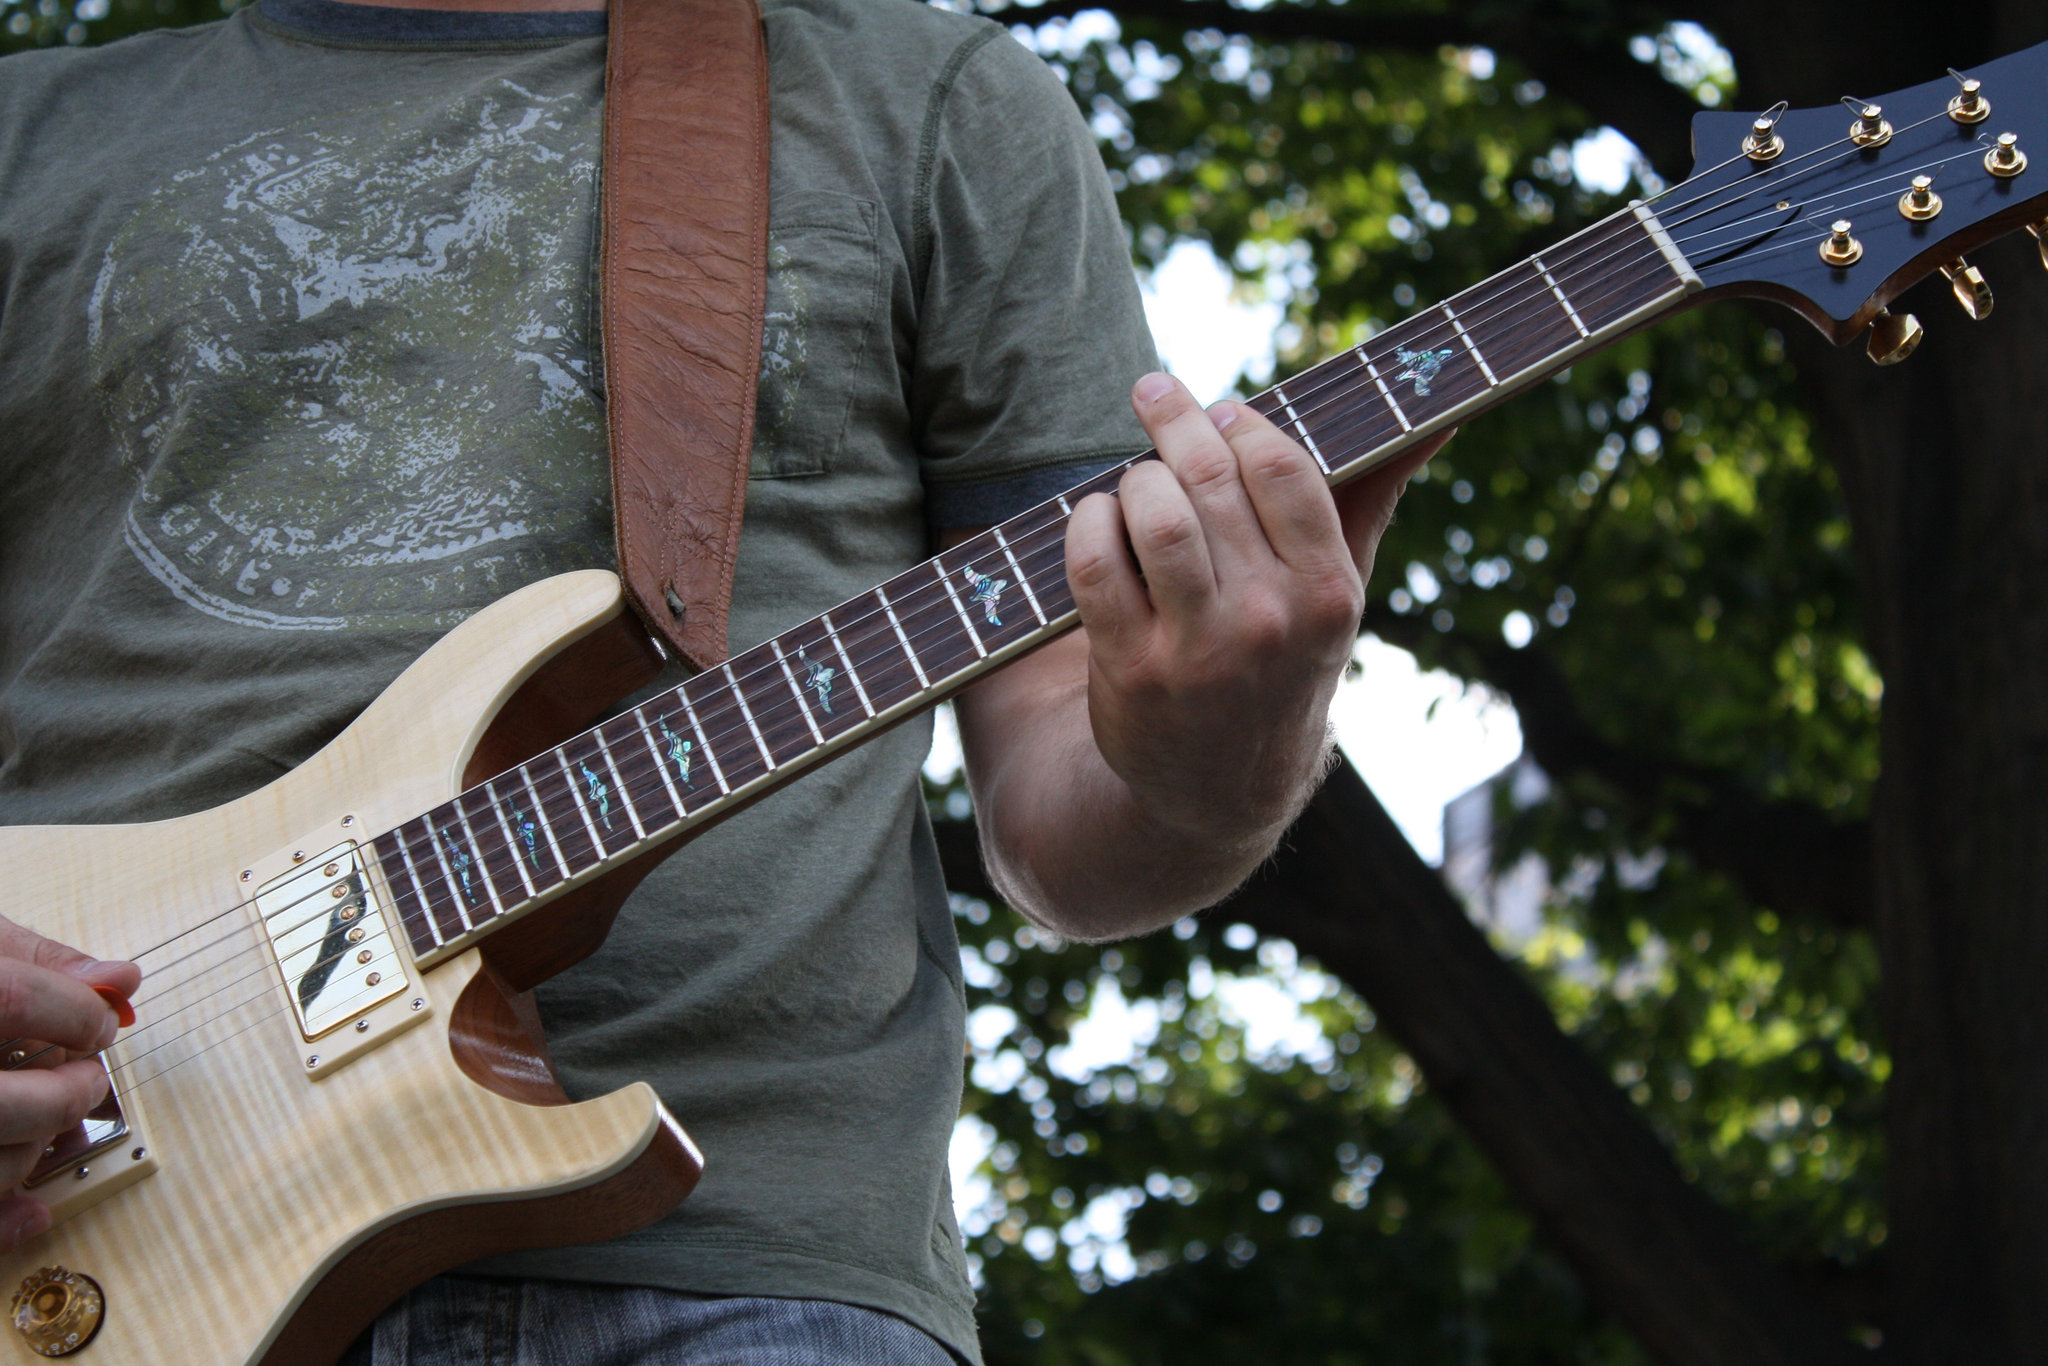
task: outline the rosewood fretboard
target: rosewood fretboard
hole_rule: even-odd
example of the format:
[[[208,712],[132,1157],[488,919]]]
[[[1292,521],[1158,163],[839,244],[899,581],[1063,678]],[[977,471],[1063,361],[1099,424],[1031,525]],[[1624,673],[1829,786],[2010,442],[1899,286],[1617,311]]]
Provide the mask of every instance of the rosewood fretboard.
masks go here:
[[[1156,455],[1148,451],[550,750],[375,839],[374,850],[416,957],[427,967],[567,889],[736,807],[1077,624],[1064,570],[1065,525],[1074,503],[1093,492],[1114,490],[1125,468]],[[1353,477],[1679,305],[1700,283],[1654,218],[1640,208],[1625,211],[1248,401],[1302,442],[1334,483]]]

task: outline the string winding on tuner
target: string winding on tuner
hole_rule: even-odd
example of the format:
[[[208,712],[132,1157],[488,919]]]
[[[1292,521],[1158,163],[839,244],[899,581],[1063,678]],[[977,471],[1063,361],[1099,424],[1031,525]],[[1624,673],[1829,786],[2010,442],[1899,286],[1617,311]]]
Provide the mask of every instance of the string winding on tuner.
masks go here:
[[[1851,124],[1848,137],[1858,148],[1868,149],[1884,146],[1893,138],[1893,126],[1883,118],[1882,106],[1844,95],[1840,101],[1859,116]]]
[[[1982,83],[1975,79],[1966,77],[1954,68],[1949,68],[1947,72],[1961,84],[1961,92],[1950,100],[1948,107],[1949,117],[1959,124],[1976,124],[1986,119],[1991,111],[1991,102],[1981,95]]]
[[[1774,128],[1789,106],[1787,101],[1780,101],[1755,119],[1742,145],[1742,153],[1754,162],[1765,163],[1774,160],[1784,152],[1786,145]]]
[[[2028,162],[2026,154],[2017,148],[2017,134],[2007,132],[1999,135],[1993,148],[1986,153],[1983,159],[1984,166],[1992,175],[2001,178],[2016,177],[2026,169]]]

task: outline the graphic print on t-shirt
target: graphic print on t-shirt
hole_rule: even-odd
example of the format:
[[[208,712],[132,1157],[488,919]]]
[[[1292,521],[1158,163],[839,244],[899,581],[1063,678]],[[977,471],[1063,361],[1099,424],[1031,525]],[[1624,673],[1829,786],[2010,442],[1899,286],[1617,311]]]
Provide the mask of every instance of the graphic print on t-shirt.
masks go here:
[[[111,240],[93,290],[88,327],[96,387],[137,488],[125,540],[147,571],[192,607],[242,625],[283,630],[445,629],[502,594],[544,576],[607,561],[611,528],[603,420],[589,372],[598,104],[593,91],[540,94],[499,78],[431,105],[396,103],[247,136],[165,179]]]

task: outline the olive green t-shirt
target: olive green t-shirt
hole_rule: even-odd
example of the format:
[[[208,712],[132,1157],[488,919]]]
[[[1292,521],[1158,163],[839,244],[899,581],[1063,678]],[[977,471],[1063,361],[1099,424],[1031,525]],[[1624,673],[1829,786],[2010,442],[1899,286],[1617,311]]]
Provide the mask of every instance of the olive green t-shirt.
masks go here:
[[[146,821],[247,794],[315,752],[436,637],[496,598],[539,577],[612,562],[611,524],[593,288],[604,38],[542,23],[512,37],[410,18],[391,31],[347,27],[315,0],[271,0],[221,23],[0,62],[0,823]],[[997,26],[902,0],[765,0],[773,105],[770,277],[756,438],[732,617],[734,647],[767,637],[897,573],[928,553],[931,528],[994,522],[1143,443],[1124,396],[1152,358],[1120,228],[1091,138],[1058,81]],[[498,1258],[487,1270],[688,1290],[833,1298],[895,1312],[975,1358],[972,1305],[944,1167],[961,1084],[962,994],[956,946],[918,784],[928,725],[903,726],[715,829],[671,859],[628,901],[604,950],[540,990],[554,1056],[572,1096],[650,1079],[708,1156],[701,1188],[670,1218],[614,1243]]]

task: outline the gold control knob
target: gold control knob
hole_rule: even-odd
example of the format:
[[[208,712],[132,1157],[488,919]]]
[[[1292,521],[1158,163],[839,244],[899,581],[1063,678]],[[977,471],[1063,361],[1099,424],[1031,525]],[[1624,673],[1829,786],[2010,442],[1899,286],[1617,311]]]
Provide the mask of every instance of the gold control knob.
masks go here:
[[[1881,310],[1872,327],[1867,346],[1867,353],[1872,361],[1881,366],[1897,364],[1910,356],[1924,338],[1924,329],[1912,314],[1894,315]]]
[[[1948,103],[1948,114],[1958,124],[1975,124],[1983,121],[1991,111],[1990,101],[1981,95],[1982,83],[1974,79],[1962,77],[1960,73],[1951,69],[1949,73],[1961,82],[1961,92]]]
[[[23,1279],[11,1305],[12,1323],[32,1351],[44,1357],[63,1357],[78,1351],[91,1341],[103,1322],[104,1296],[94,1279],[59,1266],[48,1266]]]
[[[1993,307],[1993,294],[1985,278],[1979,270],[1959,257],[1940,265],[1941,272],[1950,282],[1957,301],[1973,321],[1981,321],[1990,315]]]
[[[2026,225],[2026,230],[2035,238],[2042,260],[2044,269],[2048,269],[2048,218]]]
[[[2005,178],[2016,177],[2026,169],[2028,162],[2026,154],[2017,148],[2017,138],[2015,134],[2008,132],[1999,135],[1993,148],[1984,155],[1983,162],[1985,167],[1994,177]]]
[[[1933,219],[1943,211],[1942,197],[1931,190],[1932,181],[1930,177],[1922,175],[1913,178],[1910,189],[1898,201],[1899,213],[1910,221],[1921,222]]]
[[[1882,108],[1874,104],[1864,104],[1857,109],[1858,117],[1850,126],[1849,137],[1853,144],[1860,148],[1873,148],[1882,146],[1891,140],[1894,131],[1892,125],[1882,117]]]
[[[1863,254],[1862,244],[1850,234],[1852,225],[1849,220],[1837,220],[1831,226],[1831,234],[1820,244],[1819,253],[1822,260],[1831,267],[1845,268],[1857,262]]]

